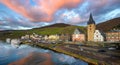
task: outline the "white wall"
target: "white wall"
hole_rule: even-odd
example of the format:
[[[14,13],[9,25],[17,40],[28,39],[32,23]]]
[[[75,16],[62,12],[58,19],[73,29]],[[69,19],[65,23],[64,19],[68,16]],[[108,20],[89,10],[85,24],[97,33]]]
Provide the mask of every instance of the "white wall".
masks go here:
[[[96,42],[100,42],[104,41],[104,37],[99,30],[95,30],[94,37],[94,41]]]

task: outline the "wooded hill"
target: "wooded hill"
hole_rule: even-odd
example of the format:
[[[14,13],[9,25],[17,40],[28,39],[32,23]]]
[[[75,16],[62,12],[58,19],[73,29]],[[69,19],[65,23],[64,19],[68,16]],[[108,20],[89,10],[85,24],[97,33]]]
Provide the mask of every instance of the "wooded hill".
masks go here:
[[[120,29],[120,17],[118,18],[116,18],[109,20],[108,21],[97,24],[97,29],[98,29],[104,32],[107,32],[115,28],[118,29]]]

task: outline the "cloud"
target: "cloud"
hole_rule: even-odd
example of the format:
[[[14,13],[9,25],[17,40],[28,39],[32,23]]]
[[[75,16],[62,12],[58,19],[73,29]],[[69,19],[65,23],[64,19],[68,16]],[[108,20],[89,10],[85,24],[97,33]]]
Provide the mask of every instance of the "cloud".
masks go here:
[[[53,16],[55,12],[62,8],[72,8],[77,6],[81,1],[82,0],[25,0],[27,1],[23,0],[1,0],[0,2],[16,12],[23,15],[24,16],[28,18],[32,21],[43,22],[45,21],[46,22],[52,21],[54,17]]]
[[[0,29],[25,29],[30,28],[39,27],[56,23],[64,23],[78,25],[86,25],[86,22],[87,24],[89,17],[89,15],[91,12],[96,23],[104,22],[105,21],[113,18],[120,17],[120,0],[0,0],[0,20],[4,20],[5,21],[0,21]]]
[[[15,29],[13,30],[22,29],[30,29],[43,26],[48,24],[46,23],[48,22],[32,22],[28,19],[25,17],[21,16],[21,15],[16,13],[5,6],[0,4],[0,30],[6,30]]]

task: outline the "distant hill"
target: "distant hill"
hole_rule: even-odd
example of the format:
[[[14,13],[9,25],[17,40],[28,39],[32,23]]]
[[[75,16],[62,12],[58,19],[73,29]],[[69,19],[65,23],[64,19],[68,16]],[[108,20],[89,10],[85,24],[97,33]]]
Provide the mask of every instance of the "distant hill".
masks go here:
[[[46,26],[40,28],[43,28],[54,27],[63,27],[72,26],[70,24],[58,23],[50,25]]]
[[[17,30],[13,31],[15,30],[4,31],[0,32],[0,39],[11,38],[18,38],[24,35],[29,34],[35,33],[41,35],[45,35],[60,34],[73,34],[74,30],[77,28],[84,32],[86,35],[86,30],[87,32],[86,27],[81,26],[77,26],[68,24],[60,23],[56,23],[58,24],[54,24],[42,27],[38,28],[36,28],[28,30]],[[97,24],[97,29],[102,30],[104,32],[110,31],[111,29],[116,28],[120,29],[120,17],[118,18],[114,18],[116,19],[109,20],[105,22]]]
[[[51,34],[72,34],[76,28],[78,28],[81,29],[83,32],[86,33],[86,28],[82,26],[75,26],[76,25],[64,24],[64,23],[57,23],[57,24],[53,24],[53,25],[45,26],[46,27],[37,28],[28,31],[31,31],[31,32],[34,31],[35,33],[42,34],[42,35],[51,35]],[[40,31],[38,32],[38,31]],[[35,31],[36,31],[36,32]]]
[[[80,26],[71,25],[62,23],[59,23],[51,25],[38,28],[36,28],[29,30],[23,30],[9,31],[11,32],[7,31],[4,33],[0,32],[0,37],[2,37],[3,39],[8,38],[18,38],[24,35],[29,34],[35,33],[41,35],[46,35],[59,34],[73,34],[74,30],[77,28],[81,30],[86,34],[86,27]],[[1,39],[2,38],[0,38],[0,39]]]
[[[120,29],[120,16],[119,18],[115,18],[102,23],[97,24],[97,29],[102,30],[100,31],[106,32],[111,30],[115,28]]]

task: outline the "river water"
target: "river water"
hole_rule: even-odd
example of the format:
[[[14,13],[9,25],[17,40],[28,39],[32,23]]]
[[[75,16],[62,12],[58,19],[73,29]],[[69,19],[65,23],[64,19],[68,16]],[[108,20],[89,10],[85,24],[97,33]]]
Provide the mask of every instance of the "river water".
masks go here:
[[[50,50],[48,50],[40,48],[34,47],[27,45],[22,45],[18,47],[20,48],[17,48],[13,46],[9,43],[3,42],[0,41],[0,65],[44,65],[42,64],[47,65],[87,65],[89,64],[85,62],[72,57],[61,53],[57,53]],[[44,61],[39,61],[42,59],[44,59]],[[36,60],[37,57],[37,61],[33,62],[35,60]],[[32,64],[29,64],[30,62]],[[27,62],[28,64],[26,64]],[[37,63],[39,64],[36,64]]]

